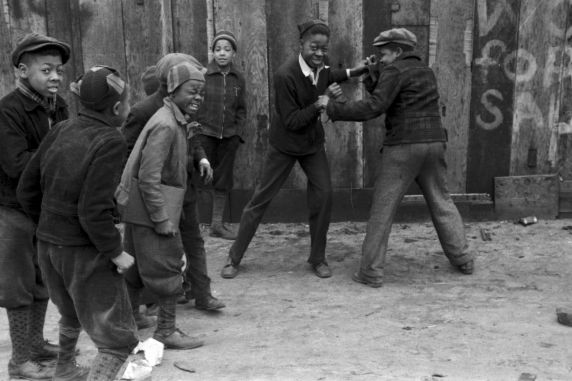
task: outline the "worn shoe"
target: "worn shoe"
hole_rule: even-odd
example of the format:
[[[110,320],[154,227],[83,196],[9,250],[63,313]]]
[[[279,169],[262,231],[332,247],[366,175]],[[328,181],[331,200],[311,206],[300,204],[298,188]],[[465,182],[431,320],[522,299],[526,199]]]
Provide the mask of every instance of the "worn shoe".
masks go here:
[[[183,294],[179,296],[177,300],[177,304],[186,304],[190,301],[186,294]]]
[[[154,339],[163,343],[166,349],[180,350],[184,350],[193,349],[202,346],[204,342],[195,338],[189,336],[177,328],[173,333],[165,337],[161,335],[155,335]]]
[[[49,380],[53,377],[54,373],[54,366],[44,366],[33,360],[29,360],[21,364],[17,364],[10,360],[8,366],[9,375],[11,379],[40,380]]]
[[[473,274],[474,270],[474,260],[470,260],[470,261],[465,263],[461,265],[458,265],[457,268],[461,273],[468,275]]]
[[[556,309],[557,319],[558,323],[559,323],[566,326],[572,327],[572,310],[570,309],[558,308]]]
[[[36,347],[32,347],[30,351],[30,358],[35,361],[48,361],[52,360],[57,359],[60,349],[59,345],[52,344],[49,341],[45,340],[43,345]]]
[[[226,305],[218,299],[214,297],[209,295],[208,297],[204,298],[205,299],[201,298],[195,300],[195,306],[196,308],[201,310],[212,311],[219,310],[226,307]]]
[[[312,269],[316,276],[320,277],[321,278],[328,278],[332,276],[332,272],[327,263],[323,262],[317,265],[312,265]]]
[[[236,277],[239,271],[238,265],[234,265],[231,258],[228,258],[226,263],[222,270],[221,271],[221,276],[222,278],[231,279]]]
[[[352,276],[352,280],[359,283],[366,285],[373,288],[377,288],[382,287],[382,282],[374,282],[367,279],[363,277],[362,276],[359,272],[355,272]]]
[[[63,364],[57,363],[54,375],[52,381],[86,381],[88,377],[90,369],[88,368],[79,366],[75,361],[71,361]]]
[[[140,330],[152,327],[156,325],[157,323],[157,317],[144,314],[138,311],[134,311],[134,317],[136,324],[137,328]]]
[[[212,224],[210,230],[210,236],[213,237],[225,239],[230,240],[236,240],[237,236],[237,234],[233,231],[231,231],[228,227],[223,224]]]

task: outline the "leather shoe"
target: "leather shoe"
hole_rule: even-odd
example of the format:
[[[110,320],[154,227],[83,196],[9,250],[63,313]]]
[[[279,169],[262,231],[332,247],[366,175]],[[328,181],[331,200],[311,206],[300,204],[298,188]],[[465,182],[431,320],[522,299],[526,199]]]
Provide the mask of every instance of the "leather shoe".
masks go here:
[[[44,366],[35,361],[29,360],[21,364],[17,364],[10,360],[8,364],[8,369],[10,378],[18,379],[35,380],[49,380],[53,377],[54,373],[54,366]]]
[[[212,224],[210,230],[210,236],[213,237],[225,239],[230,240],[236,240],[237,236],[237,234],[229,229],[228,227],[223,224]]]
[[[57,363],[54,375],[52,381],[86,381],[88,377],[90,369],[85,367],[78,366],[75,361],[71,361],[63,364]]]
[[[189,336],[176,328],[174,332],[166,337],[164,336],[155,334],[154,339],[163,343],[166,349],[183,350],[193,349],[202,346],[204,342],[195,338]]]
[[[460,272],[467,275],[473,274],[474,270],[474,260],[471,260],[461,265],[458,265],[457,267]]]
[[[231,258],[228,258],[226,263],[222,270],[221,271],[221,276],[222,278],[231,279],[236,277],[239,271],[238,266],[239,265],[234,265]]]
[[[320,277],[321,278],[328,278],[332,276],[332,274],[331,270],[326,262],[323,262],[317,265],[312,265],[312,269],[316,276]]]
[[[212,311],[219,310],[226,307],[226,305],[218,299],[214,297],[209,295],[208,297],[195,300],[195,307],[198,309],[208,311]]]
[[[382,287],[382,282],[377,282],[371,281],[363,277],[362,276],[359,272],[357,272],[352,275],[352,280],[359,283],[366,285],[373,288],[377,288]]]

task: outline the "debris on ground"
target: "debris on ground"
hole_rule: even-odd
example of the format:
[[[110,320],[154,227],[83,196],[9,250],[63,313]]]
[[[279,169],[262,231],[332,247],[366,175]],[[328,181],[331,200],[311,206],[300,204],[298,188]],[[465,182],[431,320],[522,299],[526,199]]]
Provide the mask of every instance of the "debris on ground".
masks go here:
[[[483,228],[480,229],[480,234],[483,241],[492,241],[491,234],[490,232]]]
[[[191,373],[195,373],[196,371],[191,365],[188,361],[180,360],[174,362],[174,366],[179,369],[183,371]]]

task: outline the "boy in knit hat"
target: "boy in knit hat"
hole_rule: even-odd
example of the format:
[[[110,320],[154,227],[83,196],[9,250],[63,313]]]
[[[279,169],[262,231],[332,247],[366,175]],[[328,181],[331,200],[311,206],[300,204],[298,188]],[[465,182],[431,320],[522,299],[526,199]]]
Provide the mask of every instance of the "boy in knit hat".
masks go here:
[[[212,170],[198,136],[191,138],[189,146],[189,157],[187,189],[183,206],[183,215],[181,219],[179,229],[187,261],[187,267],[185,271],[183,288],[185,293],[178,301],[185,303],[195,297],[195,307],[210,311],[221,309],[225,307],[224,303],[212,295],[210,278],[207,271],[206,254],[204,246],[204,241],[201,234],[196,205],[197,200],[195,183],[200,181],[209,182],[212,178]],[[173,66],[186,61],[201,71],[206,69],[192,56],[181,53],[170,53],[161,58],[157,63],[155,72],[160,86],[155,92],[133,106],[122,129],[127,141],[129,150],[132,149],[144,126],[149,120],[163,105],[164,98],[168,97],[167,84],[169,71]],[[141,328],[150,323],[139,311],[139,292],[130,288],[134,313]],[[203,178],[194,180],[195,176]],[[198,174],[195,168],[199,169]]]
[[[212,184],[208,189],[212,200],[212,220],[210,228],[210,236],[232,240],[236,239],[236,233],[228,228],[223,222],[223,216],[229,193],[233,186],[233,171],[235,158],[237,150],[243,140],[241,136],[246,119],[245,82],[243,75],[232,62],[237,50],[237,42],[235,36],[229,31],[220,31],[215,35],[212,46],[213,60],[207,65],[205,92],[205,101],[199,112],[198,120],[202,127],[201,138],[201,144],[205,150],[214,172]]]
[[[32,379],[42,379],[53,374],[53,368],[45,368],[37,362],[57,358],[58,347],[45,342],[43,332],[48,296],[37,263],[37,250],[35,242],[35,225],[24,213],[16,197],[16,188],[21,174],[30,158],[52,126],[68,117],[67,107],[63,99],[57,94],[63,78],[63,66],[70,58],[70,47],[65,43],[47,36],[34,33],[23,36],[10,57],[18,75],[17,88],[0,100],[0,307],[6,308],[12,347],[12,356],[8,366],[10,376]]]
[[[60,313],[60,352],[54,376],[54,380],[113,380],[131,351],[138,343],[126,286],[121,274],[134,264],[134,258],[123,250],[120,234],[114,224],[114,192],[119,181],[120,169],[116,164],[125,161],[126,145],[117,128],[123,121],[129,110],[128,88],[116,70],[103,66],[94,66],[77,82],[72,84],[72,91],[78,95],[82,106],[78,116],[59,124],[49,132],[23,173],[18,188],[18,199],[26,212],[36,220],[39,251],[39,262],[51,296]],[[98,353],[89,372],[75,365],[75,347],[82,327],[98,348]]]
[[[331,276],[325,253],[332,203],[332,190],[329,167],[324,146],[325,136],[320,117],[325,104],[317,98],[326,92],[331,93],[333,97],[341,95],[341,89],[337,83],[362,74],[365,69],[363,65],[350,69],[331,69],[325,62],[329,45],[330,29],[322,20],[311,20],[298,26],[300,34],[300,51],[284,63],[275,73],[275,101],[277,117],[273,119],[270,129],[269,145],[260,179],[252,197],[244,209],[242,214],[237,238],[230,249],[227,261],[221,272],[222,278],[234,278],[238,273],[240,263],[254,235],[266,209],[290,174],[297,161],[308,178],[308,201],[311,248],[308,260],[315,275],[321,278],[326,278]]]
[[[150,119],[139,136],[126,164],[116,196],[125,227],[124,245],[127,251],[136,257],[136,265],[125,276],[132,289],[144,287],[157,296],[159,308],[154,338],[164,343],[167,349],[190,349],[201,346],[202,342],[186,335],[176,327],[176,299],[183,293],[181,271],[185,257],[178,223],[188,180],[188,141],[196,132],[188,118],[197,112],[203,100],[204,76],[196,67],[186,61],[171,67],[167,77],[167,89],[168,97],[164,97],[164,105]]]
[[[445,153],[447,134],[441,123],[437,82],[433,72],[414,51],[417,43],[417,37],[404,27],[383,31],[372,43],[378,48],[380,64],[372,67],[364,82],[371,96],[363,100],[341,103],[328,101],[327,96],[321,97],[327,104],[327,113],[334,120],[346,120],[365,121],[386,113],[385,124],[387,131],[380,157],[380,169],[375,182],[373,201],[362,251],[361,267],[353,276],[354,281],[373,287],[382,286],[385,256],[393,219],[403,196],[413,182],[417,182],[426,200],[443,249],[451,264],[464,274],[471,274],[473,270],[473,254],[469,251],[461,217],[447,190]]]

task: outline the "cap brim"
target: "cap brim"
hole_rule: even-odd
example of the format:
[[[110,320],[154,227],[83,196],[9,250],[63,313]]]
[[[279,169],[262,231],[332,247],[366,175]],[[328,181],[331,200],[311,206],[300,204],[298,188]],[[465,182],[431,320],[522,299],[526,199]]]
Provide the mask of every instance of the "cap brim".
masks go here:
[[[33,52],[48,47],[52,47],[60,51],[62,58],[62,64],[65,64],[69,60],[70,56],[70,48],[66,45],[60,43],[54,42],[43,42],[29,47],[20,51],[18,57],[16,57],[16,61],[13,63],[16,67],[20,61],[23,54]]]

